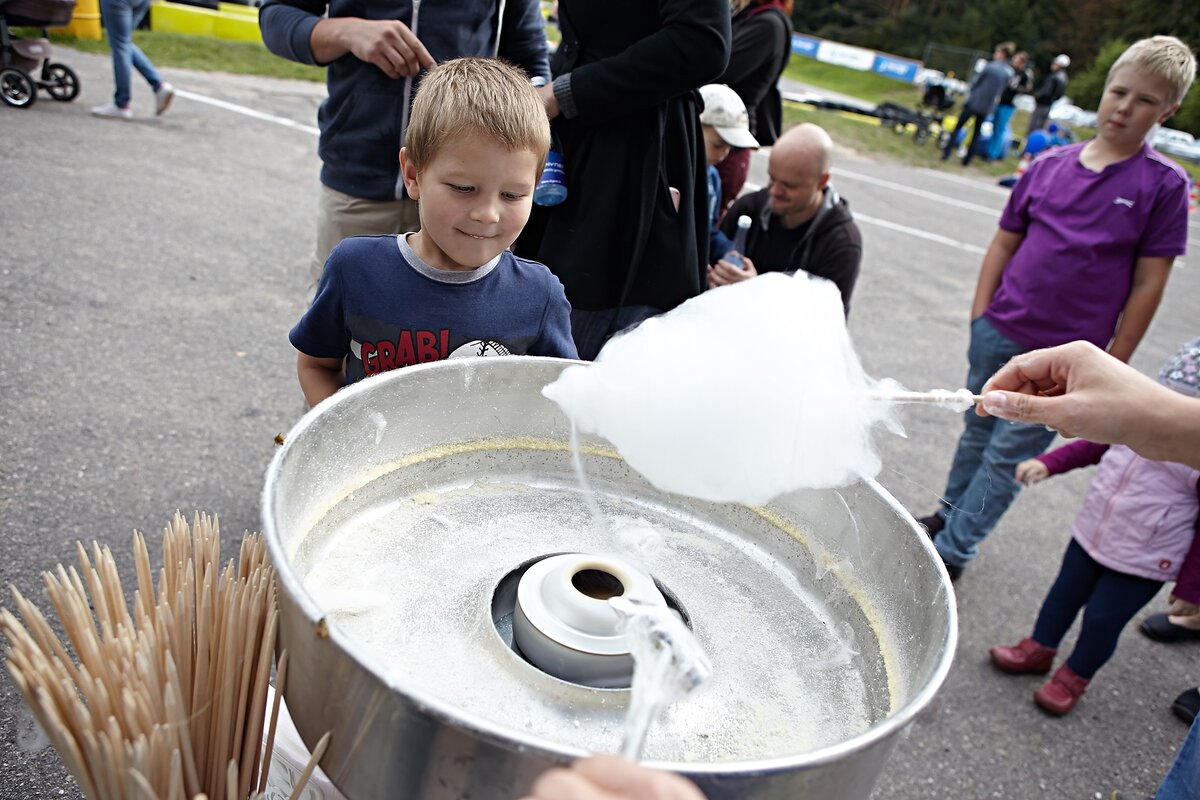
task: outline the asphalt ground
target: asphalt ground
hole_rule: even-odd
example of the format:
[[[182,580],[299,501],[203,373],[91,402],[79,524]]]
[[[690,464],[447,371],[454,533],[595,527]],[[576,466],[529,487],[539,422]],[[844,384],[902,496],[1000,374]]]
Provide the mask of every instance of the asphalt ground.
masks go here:
[[[132,529],[156,535],[175,510],[219,513],[227,552],[246,529],[259,530],[259,493],[276,434],[286,431],[304,411],[286,333],[304,309],[318,181],[313,127],[320,85],[164,69],[165,76],[185,92],[165,116],[153,119],[150,90],[135,76],[135,122],[93,119],[86,109],[109,100],[112,79],[107,59],[62,49],[57,56],[81,74],[83,93],[74,103],[57,104],[44,95],[26,112],[0,107],[0,215],[4,240],[0,264],[0,584],[16,586],[47,610],[38,575],[58,562],[73,563],[75,541],[98,538],[111,545],[128,576]],[[1200,683],[1199,645],[1155,645],[1132,627],[1077,709],[1065,719],[1047,718],[1030,700],[1039,678],[1001,676],[987,662],[987,648],[1026,636],[1058,564],[1090,473],[1083,470],[1045,482],[1021,496],[956,587],[961,636],[953,669],[937,698],[899,740],[873,798],[1098,798],[1117,788],[1152,793],[1186,732],[1168,707],[1177,692]],[[859,217],[866,255],[849,325],[867,372],[918,389],[959,387],[965,375],[969,306],[977,270],[1006,197],[1004,190],[964,174],[925,171],[838,152],[834,180]],[[879,433],[883,485],[918,516],[934,509],[962,423],[955,414],[916,406],[902,410],[907,439]],[[79,795],[4,673],[0,677],[0,798],[73,797]],[[1196,335],[1200,258],[1175,268],[1164,302],[1133,364],[1151,374],[1182,341]],[[1192,249],[1200,248],[1200,225],[1192,220]],[[258,112],[250,117],[210,99]],[[750,180],[764,182],[760,158]]]

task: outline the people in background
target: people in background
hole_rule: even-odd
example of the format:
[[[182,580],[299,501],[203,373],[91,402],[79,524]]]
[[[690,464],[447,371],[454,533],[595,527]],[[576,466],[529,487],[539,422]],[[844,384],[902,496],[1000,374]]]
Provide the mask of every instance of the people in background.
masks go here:
[[[1070,57],[1065,54],[1058,54],[1051,63],[1050,71],[1039,86],[1034,95],[1036,106],[1028,121],[1027,135],[1045,126],[1052,105],[1064,95],[1068,84],[1068,76],[1066,69],[1071,63]]]
[[[995,108],[1001,94],[1013,76],[1013,71],[1008,62],[1014,50],[1012,41],[996,45],[991,60],[972,79],[968,95],[953,131],[943,147],[942,160],[947,160],[954,148],[960,133],[970,120],[974,121],[973,131],[962,160],[964,166],[969,165],[975,151],[979,148],[982,124]]]
[[[1015,111],[1015,97],[1020,94],[1026,94],[1032,89],[1033,75],[1028,65],[1028,55],[1024,50],[1013,54],[1010,64],[1013,74],[1001,93],[993,115],[992,134],[989,140],[987,157],[992,160],[1000,160],[1006,157],[1012,136],[1010,123]]]
[[[782,97],[777,83],[790,58],[792,29],[792,0],[732,0],[732,45],[728,67],[717,82],[730,86],[744,102],[749,117],[751,133],[761,145],[771,146],[783,130]],[[722,183],[722,199],[720,207],[722,214],[740,193],[745,183],[752,151],[744,148],[734,148],[730,155],[716,166]]]
[[[91,108],[91,114],[99,117],[128,120],[133,118],[131,100],[132,96],[131,77],[134,67],[140,73],[150,86],[154,94],[155,116],[162,115],[171,104],[175,91],[171,84],[163,80],[151,62],[132,40],[132,34],[149,11],[149,0],[100,0],[100,10],[111,52],[115,86],[112,102]]]
[[[702,125],[707,164],[708,216],[710,227],[709,248],[710,260],[725,255],[733,246],[733,242],[717,225],[722,213],[722,181],[717,167],[731,156],[731,151],[737,147],[748,153],[759,146],[750,131],[748,113],[741,99],[730,87],[718,84],[708,84],[700,89],[703,105],[700,120]]]
[[[721,226],[726,236],[733,237],[737,219],[744,215],[752,219],[742,266],[718,258],[708,271],[708,286],[712,288],[738,282],[768,271],[794,272],[802,270],[829,280],[838,285],[847,315],[862,259],[862,238],[845,199],[841,198],[830,181],[834,143],[823,129],[811,123],[804,123],[787,130],[776,143],[770,155],[768,170],[769,182],[766,188],[739,198],[726,213]]]

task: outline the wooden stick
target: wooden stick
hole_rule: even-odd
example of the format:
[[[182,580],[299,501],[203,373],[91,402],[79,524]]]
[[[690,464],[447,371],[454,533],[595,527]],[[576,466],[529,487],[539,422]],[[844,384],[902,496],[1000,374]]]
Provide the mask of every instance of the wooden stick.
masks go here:
[[[282,698],[282,693],[286,685],[286,681],[289,658],[288,651],[284,650],[281,655],[278,664],[275,687],[268,732],[263,752],[262,763],[263,764],[258,783],[257,792],[265,792],[269,775],[272,759],[273,748]]]
[[[304,769],[298,779],[290,796],[289,800],[299,800],[304,789],[311,775],[316,768],[319,761],[323,756],[331,738],[331,732],[326,732],[318,742],[311,755]]]

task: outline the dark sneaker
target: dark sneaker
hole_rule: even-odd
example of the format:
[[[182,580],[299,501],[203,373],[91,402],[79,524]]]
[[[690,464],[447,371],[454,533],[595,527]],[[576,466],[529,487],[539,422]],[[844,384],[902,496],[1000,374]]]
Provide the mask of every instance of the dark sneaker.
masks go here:
[[[945,527],[945,521],[939,514],[935,513],[931,515],[916,520],[926,531],[931,539]]]
[[[1156,641],[1170,643],[1200,640],[1200,631],[1174,624],[1169,619],[1167,613],[1157,613],[1148,617],[1141,623],[1140,628],[1145,635]]]
[[[1200,689],[1192,688],[1181,693],[1172,704],[1172,710],[1175,715],[1190,725],[1194,722],[1200,710]]]
[[[962,566],[952,564],[942,559],[952,583],[957,581],[962,575],[965,568]]]

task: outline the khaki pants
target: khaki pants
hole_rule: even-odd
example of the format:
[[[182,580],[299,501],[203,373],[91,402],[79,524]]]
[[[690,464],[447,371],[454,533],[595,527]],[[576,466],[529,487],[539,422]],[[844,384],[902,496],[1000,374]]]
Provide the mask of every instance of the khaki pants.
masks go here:
[[[322,185],[318,206],[317,242],[311,265],[311,277],[314,284],[319,280],[326,260],[334,247],[344,238],[357,235],[375,235],[396,234],[418,230],[420,226],[417,202],[408,198],[389,201],[375,201],[354,197]]]

